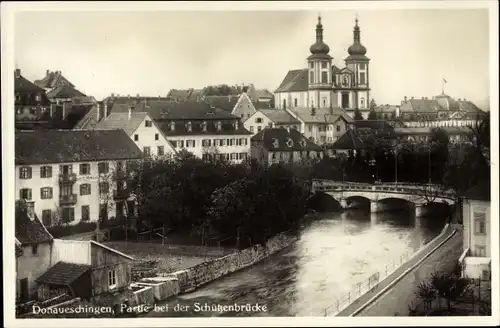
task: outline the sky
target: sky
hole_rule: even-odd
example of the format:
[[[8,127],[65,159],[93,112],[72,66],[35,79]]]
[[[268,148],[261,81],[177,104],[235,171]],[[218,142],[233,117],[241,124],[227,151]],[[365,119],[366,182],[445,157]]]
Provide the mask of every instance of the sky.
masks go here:
[[[57,11],[17,12],[14,19],[14,43],[15,63],[25,77],[31,80],[44,78],[46,70],[59,70],[81,91],[100,100],[112,93],[123,95],[165,96],[171,88],[197,88],[217,84],[254,84],[256,88],[266,88],[274,92],[290,69],[305,68],[310,45],[314,42],[318,11],[212,11],[206,12],[184,11],[143,11],[127,12],[91,11],[83,12]],[[399,104],[404,97],[431,97],[441,93],[443,77],[447,80],[444,93],[457,98],[466,98],[485,108],[489,100],[489,23],[487,9],[402,9],[396,10],[347,10],[321,11],[325,42],[329,45],[334,64],[343,68],[348,46],[352,45],[354,20],[357,14],[361,31],[361,42],[366,48],[370,63],[370,77],[371,95],[378,104]]]

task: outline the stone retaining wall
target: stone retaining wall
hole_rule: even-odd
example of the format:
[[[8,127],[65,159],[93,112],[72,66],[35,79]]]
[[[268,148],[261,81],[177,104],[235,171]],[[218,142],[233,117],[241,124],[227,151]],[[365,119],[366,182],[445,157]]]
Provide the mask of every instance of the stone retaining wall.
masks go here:
[[[287,247],[298,238],[287,233],[281,233],[267,240],[264,246],[260,245],[256,245],[240,251],[235,252],[220,258],[205,262],[190,268],[172,273],[159,273],[160,277],[143,279],[141,282],[156,281],[162,277],[171,279],[167,283],[169,286],[166,291],[161,293],[161,298],[170,296],[182,293],[190,292],[203,285],[226,275],[248,267]]]

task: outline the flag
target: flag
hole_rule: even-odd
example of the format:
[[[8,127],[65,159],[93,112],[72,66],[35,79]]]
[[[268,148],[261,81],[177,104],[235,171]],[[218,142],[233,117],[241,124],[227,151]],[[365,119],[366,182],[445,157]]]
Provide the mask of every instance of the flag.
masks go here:
[[[443,78],[443,82],[446,83],[447,83],[447,80]]]

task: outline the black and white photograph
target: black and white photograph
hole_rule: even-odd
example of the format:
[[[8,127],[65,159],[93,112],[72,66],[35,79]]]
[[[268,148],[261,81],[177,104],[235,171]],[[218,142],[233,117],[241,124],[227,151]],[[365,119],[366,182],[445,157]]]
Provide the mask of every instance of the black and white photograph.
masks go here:
[[[63,327],[230,326],[427,325],[431,322],[444,325],[499,324],[499,292],[498,133],[498,2],[478,1],[215,2],[38,2],[2,3],[2,102],[4,306],[7,327]]]

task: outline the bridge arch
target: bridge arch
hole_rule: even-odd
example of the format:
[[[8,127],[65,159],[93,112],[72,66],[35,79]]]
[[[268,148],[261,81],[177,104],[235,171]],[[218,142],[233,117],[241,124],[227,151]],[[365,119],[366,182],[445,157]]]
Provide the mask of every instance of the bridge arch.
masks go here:
[[[325,192],[319,191],[310,196],[307,204],[308,208],[309,208],[319,212],[330,212],[337,211],[342,209],[341,202],[333,196]]]
[[[347,208],[352,209],[370,209],[370,207],[371,199],[367,198],[367,197],[355,195],[356,196],[350,196],[345,198],[345,205],[347,205]]]
[[[372,212],[400,211],[413,211],[416,205],[411,201],[407,199],[404,195],[400,196],[395,195],[391,197],[385,197],[377,200],[372,206]]]

